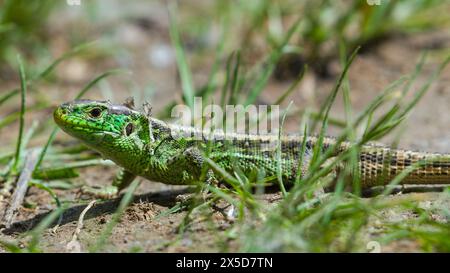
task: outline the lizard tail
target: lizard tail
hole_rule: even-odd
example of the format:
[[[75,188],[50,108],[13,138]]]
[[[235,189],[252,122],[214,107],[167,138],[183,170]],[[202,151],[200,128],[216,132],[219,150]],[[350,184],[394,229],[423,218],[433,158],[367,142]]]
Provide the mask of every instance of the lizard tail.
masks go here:
[[[450,154],[427,153],[401,150],[386,148],[378,148],[368,148],[361,153],[359,166],[362,184],[366,187],[370,187],[389,184],[396,176],[407,170],[406,176],[401,180],[400,184],[450,184]]]

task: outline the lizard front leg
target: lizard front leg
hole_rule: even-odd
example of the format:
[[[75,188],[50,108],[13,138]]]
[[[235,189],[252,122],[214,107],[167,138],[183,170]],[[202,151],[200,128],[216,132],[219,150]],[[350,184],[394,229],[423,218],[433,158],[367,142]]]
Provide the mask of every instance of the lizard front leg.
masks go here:
[[[172,158],[169,162],[168,166],[174,166],[174,169],[177,170],[175,166],[179,166],[181,161],[185,167],[183,171],[182,178],[184,180],[184,184],[194,184],[200,187],[200,191],[204,200],[208,199],[208,194],[209,190],[205,185],[218,184],[218,180],[216,179],[212,170],[207,170],[203,177],[204,160],[201,151],[196,147],[189,147],[183,151],[180,155]],[[193,199],[194,195],[195,194],[190,193],[186,194],[183,194],[176,197],[177,200],[184,203],[189,201],[189,200]]]
[[[112,185],[97,188],[88,186],[83,186],[81,190],[83,193],[94,196],[94,197],[104,199],[108,199],[114,197],[123,189],[130,185],[132,181],[136,178],[136,175],[122,168],[118,172],[113,180]]]

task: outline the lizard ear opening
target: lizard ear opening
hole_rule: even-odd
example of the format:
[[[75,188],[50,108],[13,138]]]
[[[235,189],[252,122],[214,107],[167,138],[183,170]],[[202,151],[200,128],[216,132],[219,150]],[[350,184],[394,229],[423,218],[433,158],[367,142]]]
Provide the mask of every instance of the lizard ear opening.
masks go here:
[[[128,123],[126,127],[125,128],[125,135],[128,136],[134,131],[134,127],[132,123]]]

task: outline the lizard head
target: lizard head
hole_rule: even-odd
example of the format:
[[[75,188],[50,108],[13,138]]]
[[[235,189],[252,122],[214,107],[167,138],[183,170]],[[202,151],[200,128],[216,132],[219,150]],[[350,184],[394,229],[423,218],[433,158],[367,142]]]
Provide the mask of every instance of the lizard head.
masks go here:
[[[63,131],[85,143],[88,146],[99,152],[105,157],[113,160],[122,157],[121,153],[129,154],[135,151],[140,151],[149,140],[148,120],[145,115],[126,106],[113,104],[107,101],[80,100],[75,101],[62,104],[54,111],[54,119],[56,123]]]

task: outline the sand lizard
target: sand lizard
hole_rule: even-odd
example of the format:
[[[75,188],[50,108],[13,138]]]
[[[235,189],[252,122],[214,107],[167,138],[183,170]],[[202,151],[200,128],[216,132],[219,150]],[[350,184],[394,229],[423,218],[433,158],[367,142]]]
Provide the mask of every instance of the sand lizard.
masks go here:
[[[151,180],[168,184],[185,185],[195,183],[200,179],[205,161],[202,149],[208,142],[213,144],[208,157],[224,170],[232,174],[237,167],[247,175],[255,171],[263,171],[266,176],[276,176],[277,168],[281,166],[283,181],[291,184],[297,176],[298,170],[307,171],[308,157],[317,141],[317,137],[307,137],[303,165],[298,167],[303,136],[286,136],[233,134],[224,139],[223,135],[213,135],[209,142],[204,139],[198,139],[190,136],[196,131],[191,127],[182,127],[162,121],[123,105],[113,104],[106,101],[78,100],[60,105],[54,112],[54,120],[63,131],[80,140],[89,147],[97,151],[106,159],[110,159],[124,169],[113,183],[112,191],[116,193],[131,183],[137,175]],[[360,148],[358,167],[359,175],[363,189],[378,185],[383,174],[382,184],[387,184],[407,167],[420,161],[425,163],[410,173],[402,180],[401,184],[450,184],[450,155],[446,154],[415,152],[368,144]],[[276,149],[261,148],[281,142],[281,165],[277,160]],[[337,154],[349,148],[351,144],[343,141],[336,150]],[[323,143],[324,149],[332,146],[336,140],[326,137]]]

